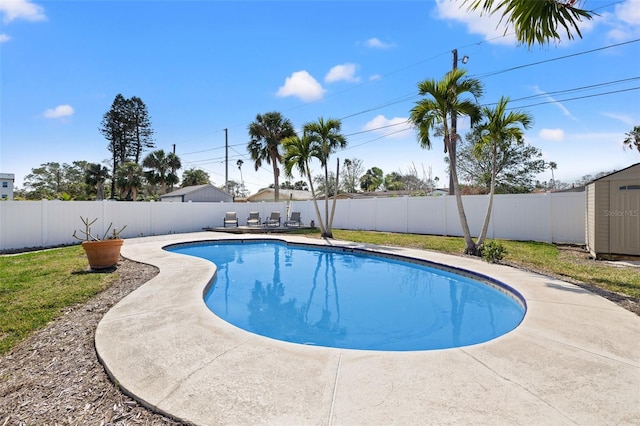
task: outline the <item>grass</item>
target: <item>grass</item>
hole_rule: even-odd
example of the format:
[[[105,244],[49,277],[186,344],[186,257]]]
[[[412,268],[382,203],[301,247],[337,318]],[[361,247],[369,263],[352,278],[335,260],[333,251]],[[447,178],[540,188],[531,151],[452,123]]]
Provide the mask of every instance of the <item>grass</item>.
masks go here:
[[[117,273],[87,273],[87,261],[81,246],[69,247],[12,256],[0,256],[0,355],[5,353],[36,330],[41,329],[62,313],[66,307],[84,302],[107,287],[118,278]],[[604,262],[586,262],[586,255],[575,251],[560,250],[557,246],[548,243],[508,241],[500,241],[508,251],[503,260],[526,269],[591,284],[604,289],[640,299],[640,270],[621,269]],[[463,238],[364,231],[333,230],[335,239],[380,245],[404,247],[438,251],[458,255],[464,252],[464,242]],[[318,238],[318,231],[302,229],[292,232]]]
[[[498,240],[507,250],[504,261],[521,267],[525,269],[590,284],[603,289],[635,298],[640,298],[640,269],[623,269],[612,265],[606,262],[586,262],[588,255],[585,253],[581,255],[573,251],[560,250],[556,245],[546,243]],[[332,235],[337,239],[382,245],[406,247],[444,252],[458,255],[464,252],[464,239],[457,237],[447,237],[411,234],[398,234],[382,232],[360,231],[334,230]]]
[[[79,246],[69,247],[9,256],[0,256],[0,355],[5,353],[36,330],[41,329],[62,313],[65,308],[85,301],[106,288],[118,278],[117,273],[87,273],[88,265],[83,249]]]

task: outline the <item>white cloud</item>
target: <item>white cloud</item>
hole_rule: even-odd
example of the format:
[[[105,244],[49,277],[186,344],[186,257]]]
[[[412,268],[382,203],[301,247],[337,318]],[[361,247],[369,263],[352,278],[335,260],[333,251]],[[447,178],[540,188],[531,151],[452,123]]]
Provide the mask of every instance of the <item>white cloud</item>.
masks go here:
[[[621,122],[631,127],[638,121],[629,115],[612,113],[603,112],[602,115],[613,119]]]
[[[74,114],[74,109],[70,105],[64,104],[66,105],[60,105],[52,109],[47,109],[43,114],[44,117],[53,119],[66,117]]]
[[[382,79],[382,75],[378,74],[372,74],[368,79],[369,81],[373,81],[377,80]]]
[[[616,5],[614,13],[605,15],[597,21],[603,21],[611,25],[612,28],[609,30],[608,35],[609,39],[617,42],[629,40],[640,35],[640,9],[638,6],[637,1],[627,1]]]
[[[364,131],[374,131],[384,136],[395,138],[405,138],[406,135],[405,131],[413,129],[412,128],[408,121],[408,118],[396,117],[389,119],[382,115],[378,115],[365,124],[362,129]]]
[[[629,0],[616,5],[615,10],[615,14],[618,19],[630,25],[636,26],[640,26],[640,8],[636,1]]]
[[[436,16],[441,19],[456,21],[465,25],[471,34],[478,34],[491,43],[513,45],[518,43],[513,32],[513,27],[501,20],[501,13],[491,14],[486,13],[482,14],[479,10],[473,11],[468,11],[468,5],[463,4],[462,0],[436,0]]]
[[[364,42],[365,46],[376,49],[386,49],[391,48],[395,46],[395,44],[391,43],[387,43],[382,41],[379,39],[374,37],[369,39]]]
[[[538,135],[541,139],[546,140],[557,142],[563,141],[565,136],[565,132],[561,129],[541,129]]]
[[[337,65],[330,69],[330,70],[324,78],[325,82],[330,83],[339,81],[343,81],[352,82],[356,83],[360,81],[360,78],[355,76],[356,71],[357,67],[355,64],[345,63],[347,64]]]
[[[8,41],[12,38],[6,34],[2,33],[1,35],[0,33],[0,43],[3,43]]]
[[[29,0],[2,0],[0,3],[0,12],[3,16],[3,22],[7,23],[17,19],[21,19],[31,21],[42,21],[47,19],[43,7],[30,2]]]
[[[305,102],[311,102],[321,99],[326,91],[307,71],[303,70],[292,73],[291,76],[286,78],[284,85],[279,88],[276,94],[277,96],[282,97],[295,96]]]

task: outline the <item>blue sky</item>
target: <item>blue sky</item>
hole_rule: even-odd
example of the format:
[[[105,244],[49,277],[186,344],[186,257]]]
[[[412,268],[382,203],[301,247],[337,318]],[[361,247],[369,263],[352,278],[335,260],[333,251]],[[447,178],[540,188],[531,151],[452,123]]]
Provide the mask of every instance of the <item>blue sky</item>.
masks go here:
[[[440,79],[452,66],[452,49],[470,60],[457,64],[486,85],[481,104],[491,104],[508,95],[512,107],[532,113],[535,125],[526,132],[527,142],[542,150],[545,160],[557,162],[556,179],[571,182],[588,174],[621,169],[639,161],[640,155],[621,146],[626,133],[640,123],[640,0],[584,0],[584,8],[596,10],[599,16],[581,26],[584,38],[528,48],[516,43],[510,30],[498,24],[499,18],[469,13],[456,1],[442,0],[404,1],[49,1],[1,0],[0,11],[0,172],[15,174],[18,187],[31,169],[47,162],[71,163],[77,159],[100,163],[110,158],[106,141],[97,129],[117,93],[142,98],[150,112],[157,147],[171,152],[174,144],[185,168],[204,168],[217,186],[225,183],[225,127],[228,131],[229,179],[240,181],[237,159],[243,159],[242,177],[251,193],[274,182],[270,165],[256,171],[246,151],[247,127],[260,112],[279,111],[297,127],[321,117],[341,119],[349,147],[334,156],[361,159],[365,170],[375,166],[386,172],[406,172],[410,166],[447,181],[442,142],[434,137],[433,150],[421,150],[414,131],[404,123],[418,98],[417,83],[426,79]],[[551,173],[540,174],[539,180],[549,180]],[[463,120],[459,125],[462,133],[469,127]],[[320,174],[319,164],[314,164],[314,174]]]

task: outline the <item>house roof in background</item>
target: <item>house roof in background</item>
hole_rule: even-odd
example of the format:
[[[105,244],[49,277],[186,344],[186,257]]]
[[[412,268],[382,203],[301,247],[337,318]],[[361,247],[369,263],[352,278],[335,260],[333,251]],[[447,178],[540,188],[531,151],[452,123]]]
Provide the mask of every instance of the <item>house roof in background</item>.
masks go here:
[[[172,192],[163,195],[160,197],[174,197],[181,196],[193,193],[206,188],[210,187],[222,193],[228,194],[226,192],[210,184],[204,184],[202,185],[197,185],[184,187]]]
[[[279,197],[281,201],[292,200],[309,200],[313,198],[311,192],[303,190],[299,190],[279,189]],[[256,193],[248,197],[247,196],[247,201],[251,201],[269,196],[274,197],[274,192],[275,192],[273,188],[263,188]]]

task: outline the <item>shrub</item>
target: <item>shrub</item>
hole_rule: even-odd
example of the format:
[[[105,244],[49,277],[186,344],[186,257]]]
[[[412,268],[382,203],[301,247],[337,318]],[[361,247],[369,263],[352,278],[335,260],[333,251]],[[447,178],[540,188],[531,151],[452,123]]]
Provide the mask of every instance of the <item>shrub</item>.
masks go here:
[[[485,261],[492,263],[496,263],[500,262],[507,253],[506,249],[501,243],[494,240],[485,242],[481,245],[479,249],[480,255]]]

